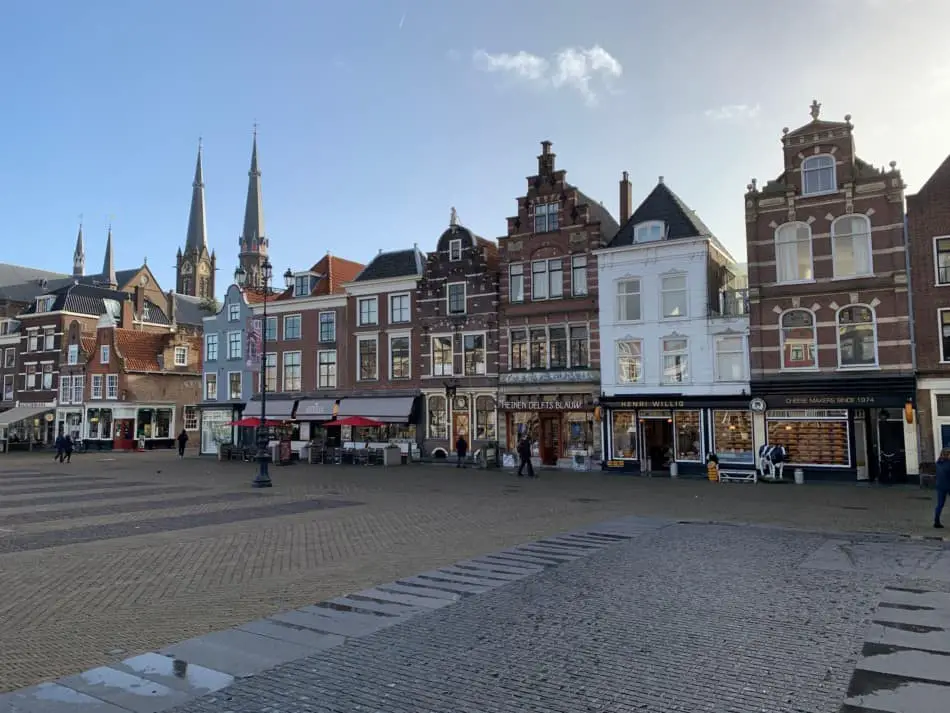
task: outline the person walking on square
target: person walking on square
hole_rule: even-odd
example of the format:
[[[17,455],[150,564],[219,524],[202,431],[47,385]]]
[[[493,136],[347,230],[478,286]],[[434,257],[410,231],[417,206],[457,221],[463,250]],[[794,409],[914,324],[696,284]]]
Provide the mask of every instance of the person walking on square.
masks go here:
[[[186,445],[189,439],[189,437],[184,427],[177,438],[178,450],[178,457],[183,460],[185,451]]]
[[[56,453],[54,457],[54,461],[63,462],[65,447],[65,440],[63,434],[59,434],[55,440],[55,445]]]
[[[519,443],[517,447],[520,463],[517,473],[518,477],[524,477],[523,470],[527,465],[528,477],[532,478],[536,477],[531,460],[531,446],[530,441],[526,435]]]
[[[458,459],[457,463],[457,467],[464,468],[464,460],[467,453],[468,447],[464,434],[460,434],[455,445]]]
[[[65,462],[67,463],[71,462],[71,456],[73,451],[74,445],[71,436],[67,434],[63,436],[63,448],[65,456]]]
[[[941,516],[947,499],[950,494],[950,449],[943,449],[936,464],[936,480],[937,502],[934,517],[934,528],[941,529],[944,527],[941,522]]]

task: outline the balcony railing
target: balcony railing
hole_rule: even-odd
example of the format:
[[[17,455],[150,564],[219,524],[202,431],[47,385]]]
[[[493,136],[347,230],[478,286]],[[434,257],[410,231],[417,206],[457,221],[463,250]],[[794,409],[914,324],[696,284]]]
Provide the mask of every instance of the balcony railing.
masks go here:
[[[745,316],[749,314],[749,304],[748,289],[739,289],[737,290],[723,290],[718,293],[718,304],[710,305],[709,313],[711,317],[720,317],[727,318]]]

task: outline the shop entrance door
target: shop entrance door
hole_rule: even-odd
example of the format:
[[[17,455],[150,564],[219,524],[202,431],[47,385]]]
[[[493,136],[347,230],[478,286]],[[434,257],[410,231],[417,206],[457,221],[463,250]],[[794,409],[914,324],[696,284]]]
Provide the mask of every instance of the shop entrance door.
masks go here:
[[[464,436],[469,446],[469,450],[471,450],[470,420],[468,412],[461,412],[453,411],[453,436],[451,444],[453,451],[458,440],[459,436]]]
[[[560,416],[542,415],[540,418],[540,433],[539,452],[542,465],[551,466],[556,466],[560,453]]]
[[[880,476],[882,483],[892,482],[903,483],[907,481],[903,425],[903,421],[898,419],[878,420],[878,441]]]
[[[672,419],[662,418],[651,418],[641,418],[641,431],[642,457],[646,459],[646,468],[648,472],[668,471],[673,458],[674,433]]]

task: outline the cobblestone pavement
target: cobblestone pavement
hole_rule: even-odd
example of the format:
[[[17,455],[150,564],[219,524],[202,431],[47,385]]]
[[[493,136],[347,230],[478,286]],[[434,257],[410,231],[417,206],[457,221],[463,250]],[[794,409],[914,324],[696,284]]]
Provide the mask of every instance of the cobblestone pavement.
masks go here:
[[[816,531],[878,531],[925,535],[931,504],[927,493],[916,490],[820,486],[719,486],[708,483],[625,478],[594,473],[544,473],[540,481],[520,481],[505,473],[432,467],[384,469],[301,466],[274,469],[275,488],[251,493],[252,466],[195,459],[179,461],[164,454],[83,454],[67,465],[52,464],[51,457],[21,456],[0,460],[0,690],[10,690],[204,634],[545,536],[632,513],[684,520],[770,523]],[[337,502],[345,507],[316,508],[311,501]],[[784,533],[790,542],[819,535]],[[716,597],[694,588],[711,607]],[[116,533],[120,535],[90,539],[89,532]],[[613,564],[630,574],[633,565]],[[735,566],[727,561],[719,566],[730,572]]]

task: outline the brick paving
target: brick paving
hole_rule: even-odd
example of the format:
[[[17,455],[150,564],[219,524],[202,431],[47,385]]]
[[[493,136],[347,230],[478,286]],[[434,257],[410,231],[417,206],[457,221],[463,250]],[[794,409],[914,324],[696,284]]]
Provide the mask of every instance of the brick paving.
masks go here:
[[[266,495],[273,509],[246,519],[222,514],[216,523],[136,534],[134,525],[191,514],[223,513],[260,506],[260,499],[232,497],[249,490],[252,466],[193,459],[180,462],[161,454],[119,454],[107,458],[85,453],[66,467],[24,456],[0,463],[0,539],[42,537],[45,548],[0,555],[0,690],[8,690],[115,661],[180,640],[229,627],[563,531],[628,514],[735,523],[763,522],[816,531],[861,531],[929,535],[930,497],[920,490],[821,486],[718,486],[710,483],[623,478],[592,473],[545,473],[539,482],[516,481],[510,474],[431,467],[383,469],[297,466],[273,471],[276,487]],[[25,475],[37,470],[37,482],[63,467],[78,477],[60,484],[48,518],[15,519],[35,510],[35,499],[7,493],[23,487]],[[316,499],[355,501],[361,505],[280,515],[281,506]],[[126,527],[124,536],[76,543],[69,531],[118,524]],[[775,535],[792,541],[819,536],[800,532]],[[613,560],[611,565],[637,580],[639,572]],[[81,480],[82,476],[106,477],[110,486]],[[716,588],[697,596],[714,606]],[[715,553],[698,550],[697,558],[715,561]],[[711,587],[712,567],[698,584]],[[736,569],[728,560],[718,566],[727,573]],[[550,552],[536,558],[560,563]],[[142,507],[150,497],[155,508]],[[69,503],[78,504],[69,518]]]

